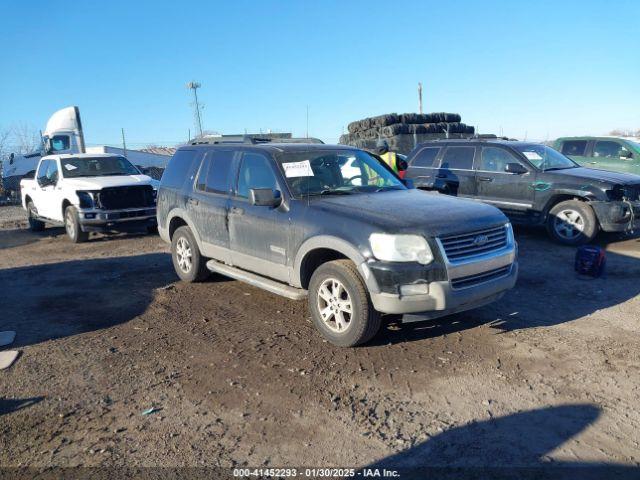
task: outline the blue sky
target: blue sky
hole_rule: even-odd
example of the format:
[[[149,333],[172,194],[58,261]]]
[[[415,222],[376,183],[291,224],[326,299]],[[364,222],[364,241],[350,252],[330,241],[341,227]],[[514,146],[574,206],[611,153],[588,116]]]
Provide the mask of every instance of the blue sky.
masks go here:
[[[309,134],[334,143],[350,121],[377,114],[417,111],[417,82],[423,82],[425,111],[461,112],[464,122],[479,126],[481,132],[540,139],[572,134],[603,134],[614,128],[640,128],[640,2],[636,1],[424,1],[226,1],[154,2],[110,0],[106,2],[3,0],[0,4],[0,61],[0,127],[20,123],[42,129],[51,112],[68,105],[80,106],[88,144],[119,144],[121,127],[125,129],[130,148],[151,144],[174,144],[186,140],[188,129],[194,127],[190,93],[184,85],[193,78],[201,82],[204,128],[225,133],[265,130],[290,131],[299,136],[306,134],[306,105],[310,106]]]

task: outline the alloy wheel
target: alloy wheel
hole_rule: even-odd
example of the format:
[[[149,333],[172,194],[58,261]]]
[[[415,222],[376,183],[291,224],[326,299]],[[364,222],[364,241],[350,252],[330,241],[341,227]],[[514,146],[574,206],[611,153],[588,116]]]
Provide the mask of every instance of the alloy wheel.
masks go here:
[[[350,326],[353,312],[351,297],[342,282],[334,278],[328,278],[322,282],[319,288],[317,298],[317,307],[321,318],[327,327],[334,332],[341,333],[345,332]]]

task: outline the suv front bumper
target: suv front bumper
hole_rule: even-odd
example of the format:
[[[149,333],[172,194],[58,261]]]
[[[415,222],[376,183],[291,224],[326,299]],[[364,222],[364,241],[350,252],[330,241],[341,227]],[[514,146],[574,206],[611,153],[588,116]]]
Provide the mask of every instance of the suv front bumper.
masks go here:
[[[156,226],[156,207],[147,207],[145,208],[135,208],[115,210],[87,209],[79,209],[78,212],[79,223],[83,232],[94,231],[117,230],[125,230],[142,226]]]
[[[401,273],[392,277],[386,272],[382,278],[378,269],[370,267],[366,262],[360,265],[360,271],[368,287],[374,308],[381,313],[394,314],[411,314],[405,316],[404,321],[415,321],[436,318],[483,306],[501,298],[506,291],[514,287],[518,276],[517,247],[515,242],[504,249],[466,262],[451,263],[445,259],[446,278],[441,278],[439,274],[424,274],[422,279],[409,278],[406,274],[406,267],[401,264],[388,264],[384,270],[397,268]],[[414,295],[402,295],[402,287],[407,285],[420,285],[427,291]],[[383,284],[389,278],[395,278],[397,282],[394,286]]]
[[[599,223],[602,230],[606,232],[622,232],[640,229],[640,201],[594,201],[589,203],[594,210]]]

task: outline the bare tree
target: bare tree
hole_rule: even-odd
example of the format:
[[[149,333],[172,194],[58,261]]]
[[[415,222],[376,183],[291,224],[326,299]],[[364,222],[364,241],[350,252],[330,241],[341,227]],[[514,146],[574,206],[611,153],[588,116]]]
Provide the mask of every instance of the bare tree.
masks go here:
[[[617,128],[611,131],[610,130],[609,135],[613,136],[626,137],[640,137],[640,129],[625,129]]]
[[[39,149],[41,142],[40,136],[38,130],[33,127],[23,123],[14,125],[11,129],[11,135],[15,150],[15,153],[24,154],[33,152]]]

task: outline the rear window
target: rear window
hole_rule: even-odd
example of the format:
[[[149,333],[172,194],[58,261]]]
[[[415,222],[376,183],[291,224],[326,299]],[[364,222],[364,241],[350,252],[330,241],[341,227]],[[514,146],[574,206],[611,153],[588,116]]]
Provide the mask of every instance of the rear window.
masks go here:
[[[573,140],[571,141],[565,141],[562,145],[561,153],[565,155],[584,156],[586,150],[587,144],[587,140]]]
[[[161,181],[161,186],[172,188],[181,188],[190,172],[191,168],[198,153],[196,150],[178,150],[172,157],[163,173]]]
[[[441,164],[441,168],[448,169],[460,169],[469,170],[473,169],[473,163],[475,151],[475,147],[457,147],[448,147],[445,152]]]
[[[429,148],[425,148],[419,151],[418,153],[411,162],[411,167],[432,167],[436,166],[435,161],[441,148],[435,147],[431,147]]]

